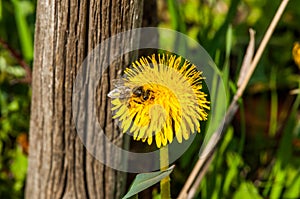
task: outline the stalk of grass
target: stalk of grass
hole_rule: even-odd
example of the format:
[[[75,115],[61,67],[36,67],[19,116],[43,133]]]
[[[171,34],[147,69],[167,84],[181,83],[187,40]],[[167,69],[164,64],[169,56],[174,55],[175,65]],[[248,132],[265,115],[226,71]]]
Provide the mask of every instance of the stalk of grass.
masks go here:
[[[171,16],[171,21],[172,29],[176,30],[180,32],[184,33],[186,32],[186,28],[185,23],[183,19],[183,17],[180,10],[178,3],[176,0],[168,0],[167,2],[169,11]]]
[[[168,0],[167,3],[171,17],[171,21],[172,29],[178,31],[182,33],[186,33],[186,25],[183,19],[183,16],[177,1],[172,0]],[[182,52],[179,54],[186,54],[186,42],[184,42],[176,33],[176,40],[174,48],[180,52]]]
[[[272,174],[269,179],[269,187],[264,191],[264,195],[268,193],[268,189],[270,189],[270,197],[271,199],[280,197],[283,190],[285,186],[287,173],[289,171],[285,169],[292,155],[292,149],[293,129],[295,128],[297,120],[297,113],[299,108],[300,102],[300,94],[298,94],[294,103],[289,117],[285,127],[283,136],[281,140],[277,154],[277,159],[273,168],[272,173]],[[299,82],[299,86],[300,88],[300,84]]]
[[[0,0],[0,21],[2,18],[2,0]]]
[[[271,90],[271,101],[270,116],[270,120],[269,125],[270,123],[269,131],[269,135],[272,137],[274,137],[276,133],[277,125],[278,106],[278,98],[276,86],[276,73],[274,69],[271,72],[270,86]]]
[[[31,34],[29,26],[26,20],[26,13],[24,13],[24,8],[23,10],[21,2],[16,0],[12,0],[13,6],[14,4],[15,16],[15,20],[17,25],[18,33],[18,34],[20,38],[22,53],[26,61],[31,61],[33,58],[33,49],[32,34]]]
[[[240,154],[241,155],[243,151],[246,138],[246,125],[245,110],[244,105],[242,99],[240,102],[240,116],[241,120],[240,120],[241,136],[239,145],[238,154]]]
[[[228,31],[228,28],[234,17],[236,16],[237,8],[241,0],[232,0],[227,14],[223,24],[222,25],[218,30],[211,41],[209,45],[210,49],[209,48],[210,53],[214,56],[218,46],[223,43],[224,44],[226,32]]]

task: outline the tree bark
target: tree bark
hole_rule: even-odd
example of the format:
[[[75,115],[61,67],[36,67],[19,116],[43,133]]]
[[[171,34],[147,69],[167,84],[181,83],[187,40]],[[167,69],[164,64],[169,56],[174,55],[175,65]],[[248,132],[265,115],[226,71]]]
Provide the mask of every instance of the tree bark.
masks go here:
[[[33,74],[30,131],[30,143],[29,162],[26,186],[26,198],[30,199],[51,198],[92,198],[109,199],[120,198],[124,192],[125,174],[104,166],[88,153],[77,135],[72,115],[72,91],[77,72],[86,56],[102,41],[120,32],[141,26],[143,1],[137,0],[118,0],[114,1],[102,0],[81,1],[71,0],[56,1],[52,0],[39,0],[37,7],[37,15],[35,35],[35,44]],[[118,139],[116,125],[111,125],[112,121],[109,115],[110,111],[106,95],[109,89],[111,80],[115,78],[120,70],[130,64],[131,59],[130,55],[124,55],[107,70],[108,75],[103,75],[101,86],[98,91],[99,95],[96,99],[107,114],[103,115],[98,111],[99,121],[106,134],[112,141]],[[122,140],[116,140],[117,144],[122,145]]]

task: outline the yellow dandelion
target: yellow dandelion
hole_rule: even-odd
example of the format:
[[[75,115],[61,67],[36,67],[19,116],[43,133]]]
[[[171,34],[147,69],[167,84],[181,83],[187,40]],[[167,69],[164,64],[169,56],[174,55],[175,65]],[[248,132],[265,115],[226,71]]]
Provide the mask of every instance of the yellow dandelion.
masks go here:
[[[294,60],[300,70],[300,44],[299,42],[295,42],[294,45],[292,53],[293,55]]]
[[[174,135],[180,144],[183,139],[187,140],[192,132],[200,132],[200,121],[206,121],[208,116],[207,110],[210,109],[206,94],[202,90],[202,72],[197,70],[196,66],[179,56],[162,54],[154,55],[150,57],[143,57],[133,63],[131,68],[125,68],[125,77],[120,80],[115,81],[115,88],[107,95],[112,98],[112,104],[113,118],[119,120],[123,133],[130,132],[133,136],[134,140],[140,140],[151,145],[155,136],[155,141],[158,148],[172,142]]]

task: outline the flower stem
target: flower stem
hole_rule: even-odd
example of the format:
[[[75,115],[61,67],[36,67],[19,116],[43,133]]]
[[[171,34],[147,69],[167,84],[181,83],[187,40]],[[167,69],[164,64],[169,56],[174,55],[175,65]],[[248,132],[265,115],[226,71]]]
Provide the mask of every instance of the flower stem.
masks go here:
[[[170,185],[170,177],[168,176],[164,178],[163,178],[160,183],[161,197],[161,199],[169,199],[171,198]],[[168,146],[164,147],[163,146],[160,150],[160,170],[163,171],[167,169],[169,164],[169,157],[168,150]]]

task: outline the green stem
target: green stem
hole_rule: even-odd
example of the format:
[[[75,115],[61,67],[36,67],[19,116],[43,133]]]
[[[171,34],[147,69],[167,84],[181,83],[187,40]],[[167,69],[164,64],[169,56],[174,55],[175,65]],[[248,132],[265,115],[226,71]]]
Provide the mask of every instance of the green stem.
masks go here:
[[[171,198],[170,185],[170,177],[168,176],[164,178],[163,178],[160,183],[161,195],[161,199],[169,199]],[[169,157],[168,150],[168,146],[164,147],[163,146],[160,150],[160,170],[163,171],[167,169],[169,164]]]

